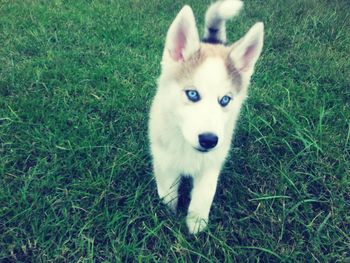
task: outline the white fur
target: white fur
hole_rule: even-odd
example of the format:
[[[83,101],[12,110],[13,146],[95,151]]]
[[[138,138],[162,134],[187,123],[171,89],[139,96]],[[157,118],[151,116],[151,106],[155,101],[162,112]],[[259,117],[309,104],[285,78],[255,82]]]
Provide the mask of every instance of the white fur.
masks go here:
[[[162,72],[158,82],[158,88],[151,108],[149,124],[149,133],[154,172],[159,197],[174,210],[177,204],[179,179],[181,175],[193,176],[193,188],[187,218],[187,225],[190,233],[196,233],[204,229],[207,225],[210,208],[215,194],[218,177],[226,156],[229,150],[234,129],[242,105],[245,99],[251,71],[261,51],[262,35],[263,28],[259,25],[252,28],[247,35],[234,45],[230,56],[233,62],[241,66],[239,70],[242,77],[241,89],[235,89],[223,59],[219,57],[209,57],[194,71],[188,83],[183,83],[173,76],[175,69],[188,59],[191,54],[200,48],[197,30],[192,10],[186,5],[177,16],[168,31],[162,63]],[[216,147],[205,153],[198,151],[198,135],[207,132],[215,134],[219,137]],[[199,93],[202,99],[195,103],[189,101],[185,93],[185,89],[196,89]],[[217,101],[225,95],[232,97],[232,101],[224,108]],[[235,53],[236,47],[239,52]],[[245,55],[249,51],[248,57]]]
[[[179,60],[184,60],[190,57],[193,53],[199,49],[200,44],[198,32],[196,26],[195,19],[191,8],[186,5],[182,9],[176,17],[169,29],[167,35],[165,46],[165,52],[169,52],[170,56],[174,55],[176,52],[177,44],[182,44],[186,47],[181,51],[182,58]],[[177,40],[179,34],[185,34],[187,38],[184,41],[184,43],[178,43],[182,40]]]
[[[210,34],[209,29],[210,28],[218,30],[217,37],[222,43],[226,43],[226,20],[230,19],[239,13],[243,6],[243,2],[236,0],[225,0],[223,1],[219,1],[212,4],[208,9],[206,13],[205,18],[204,38],[208,38]]]
[[[244,73],[247,78],[250,78],[253,72],[255,64],[262,50],[263,44],[263,38],[264,26],[262,22],[259,22],[254,25],[246,34],[241,40],[239,40],[235,46],[234,52],[232,52],[230,56],[234,64],[238,70],[242,73]]]

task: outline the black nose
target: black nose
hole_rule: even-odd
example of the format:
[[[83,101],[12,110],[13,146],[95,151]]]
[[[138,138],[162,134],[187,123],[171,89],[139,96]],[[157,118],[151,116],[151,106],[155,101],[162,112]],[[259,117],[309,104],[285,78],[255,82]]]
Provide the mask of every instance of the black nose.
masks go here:
[[[218,138],[215,134],[211,133],[203,133],[205,134],[201,134],[198,136],[199,140],[199,144],[205,149],[209,149],[213,148],[217,145],[218,139]]]

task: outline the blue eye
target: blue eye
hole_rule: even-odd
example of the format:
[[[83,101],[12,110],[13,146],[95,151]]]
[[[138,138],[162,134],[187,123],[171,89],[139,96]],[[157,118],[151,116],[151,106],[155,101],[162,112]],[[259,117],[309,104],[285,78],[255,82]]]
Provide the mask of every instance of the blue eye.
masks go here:
[[[226,95],[227,96],[222,97],[219,102],[219,104],[223,107],[227,106],[231,100],[231,97],[230,97]]]
[[[198,92],[195,90],[187,90],[185,91],[187,96],[190,101],[195,102],[199,101],[200,100],[200,96]]]

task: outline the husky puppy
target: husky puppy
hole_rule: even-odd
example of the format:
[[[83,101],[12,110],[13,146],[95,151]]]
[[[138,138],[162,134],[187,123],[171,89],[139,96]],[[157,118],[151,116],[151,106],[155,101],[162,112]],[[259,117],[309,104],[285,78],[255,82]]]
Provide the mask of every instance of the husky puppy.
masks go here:
[[[205,32],[202,41],[200,41],[193,12],[189,6],[184,6],[178,14],[168,30],[161,64],[162,70],[159,78],[157,91],[153,101],[150,113],[149,126],[150,147],[153,158],[153,167],[159,196],[165,203],[175,211],[177,206],[179,180],[182,175],[193,177],[193,187],[186,221],[190,233],[196,233],[203,230],[207,225],[210,208],[215,194],[219,174],[230,148],[233,133],[240,109],[247,96],[247,90],[255,64],[261,52],[263,44],[263,23],[257,23],[240,39],[232,45],[226,45],[225,21],[238,13],[244,4],[240,1],[234,0],[217,1],[208,8],[205,18]]]

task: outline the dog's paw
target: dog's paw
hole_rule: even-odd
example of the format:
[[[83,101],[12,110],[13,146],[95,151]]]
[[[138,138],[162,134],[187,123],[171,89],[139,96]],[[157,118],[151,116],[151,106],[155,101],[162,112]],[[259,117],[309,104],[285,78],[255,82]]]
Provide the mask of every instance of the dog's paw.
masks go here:
[[[187,217],[186,221],[189,232],[189,233],[194,234],[196,234],[202,231],[206,228],[208,222],[208,218],[203,218],[199,216],[189,214]]]

